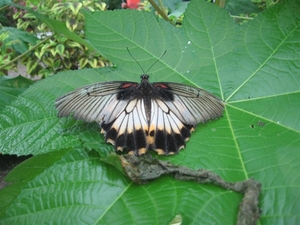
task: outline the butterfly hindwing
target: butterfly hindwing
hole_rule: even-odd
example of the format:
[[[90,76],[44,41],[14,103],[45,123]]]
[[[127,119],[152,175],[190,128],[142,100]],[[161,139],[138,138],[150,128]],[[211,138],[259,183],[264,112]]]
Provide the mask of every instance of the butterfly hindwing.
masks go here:
[[[148,148],[148,145],[146,141],[146,132],[148,128],[144,113],[141,99],[133,99],[128,102],[126,107],[124,109],[117,117],[114,121],[108,124],[104,121],[101,125],[102,129],[102,133],[104,133],[106,141],[114,145],[117,150],[123,151],[124,147],[129,152],[137,153],[138,151],[141,154],[145,153]]]
[[[169,111],[167,106],[160,99],[151,99],[151,115],[150,122],[148,123],[144,108],[145,103],[143,98],[138,99],[132,99],[114,121],[109,124],[104,123],[101,125],[102,131],[105,135],[106,141],[114,145],[117,150],[123,151],[124,147],[130,153],[138,155],[144,154],[147,149],[152,149],[161,154],[172,154],[176,153],[181,149],[185,147],[185,142],[190,138],[190,133],[193,129],[193,126],[189,126],[182,123],[175,114]]]
[[[187,125],[180,121],[177,117],[168,107],[165,101],[158,99],[152,99],[152,114],[149,131],[153,133],[153,149],[160,154],[172,154],[176,153],[181,149],[185,148],[185,142],[189,139],[191,131],[193,130],[193,125]]]

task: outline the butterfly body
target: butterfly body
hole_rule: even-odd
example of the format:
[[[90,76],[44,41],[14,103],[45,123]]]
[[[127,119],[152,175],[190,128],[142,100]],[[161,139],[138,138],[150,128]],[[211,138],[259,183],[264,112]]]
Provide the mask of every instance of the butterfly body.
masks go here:
[[[95,121],[101,125],[101,133],[104,133],[106,142],[113,144],[117,151],[123,151],[124,147],[130,153],[137,155],[143,154],[149,149],[155,150],[159,154],[167,155],[176,153],[185,147],[185,143],[189,140],[191,133],[195,128],[196,124],[220,117],[224,108],[222,101],[206,91],[202,89],[176,83],[169,83],[165,82],[155,83],[149,83],[149,77],[146,73],[141,76],[141,83],[118,81],[98,83],[86,86],[69,93],[61,97],[56,100],[56,107],[58,111],[58,116],[67,116],[73,112],[73,118],[83,120],[89,122]]]

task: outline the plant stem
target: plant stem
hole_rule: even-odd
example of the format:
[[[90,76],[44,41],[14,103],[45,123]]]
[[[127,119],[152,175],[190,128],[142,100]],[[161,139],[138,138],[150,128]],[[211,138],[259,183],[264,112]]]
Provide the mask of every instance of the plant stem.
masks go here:
[[[255,19],[252,17],[247,17],[239,16],[229,15],[233,18],[241,19],[250,20]]]
[[[174,26],[175,26],[170,20],[166,14],[165,14],[164,10],[159,7],[154,1],[155,0],[149,0],[150,4],[154,7],[159,14],[160,15],[167,21],[169,22]],[[160,3],[162,6],[161,0]]]

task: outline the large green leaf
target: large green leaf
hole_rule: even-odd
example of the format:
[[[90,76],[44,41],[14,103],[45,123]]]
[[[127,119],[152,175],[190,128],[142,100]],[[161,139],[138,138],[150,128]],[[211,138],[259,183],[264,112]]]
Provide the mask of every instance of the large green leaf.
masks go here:
[[[0,217],[1,217],[14,199],[20,194],[22,189],[27,186],[28,182],[30,181],[40,174],[46,169],[51,166],[59,160],[62,156],[66,154],[69,149],[64,149],[60,151],[51,152],[46,154],[42,154],[35,157],[32,157],[20,164],[16,167],[6,176],[5,180],[12,184],[2,190],[1,189],[0,200],[1,204],[0,205]]]
[[[233,182],[253,177],[263,184],[260,205],[262,212],[259,224],[300,224],[299,212],[300,204],[299,194],[300,134],[299,100],[300,96],[299,56],[300,48],[300,16],[298,12],[300,8],[296,1],[291,1],[272,7],[249,23],[240,27],[234,23],[224,10],[211,4],[199,1],[192,1],[187,8],[182,29],[178,29],[148,13],[127,10],[108,12],[86,13],[87,36],[96,49],[116,64],[118,68],[93,69],[62,73],[46,79],[32,86],[4,110],[0,116],[0,152],[23,155],[47,153],[52,151],[74,148],[30,181],[15,199],[11,199],[1,220],[1,224],[41,224],[50,222],[60,224],[167,224],[178,214],[182,215],[184,224],[235,224],[241,195],[210,185],[201,185],[190,182],[177,181],[170,177],[166,176],[145,185],[136,185],[115,169],[99,160],[99,154],[85,149],[92,149],[106,153],[112,151],[112,146],[104,143],[96,125],[86,125],[69,118],[57,119],[54,105],[55,98],[82,85],[109,80],[138,80],[142,70],[128,53],[125,47],[128,47],[143,69],[146,70],[167,50],[166,54],[148,71],[152,81],[170,81],[196,85],[213,93],[226,101],[226,108],[223,118],[197,127],[185,150],[174,156],[159,158],[196,169],[205,168],[212,170],[226,180]]]

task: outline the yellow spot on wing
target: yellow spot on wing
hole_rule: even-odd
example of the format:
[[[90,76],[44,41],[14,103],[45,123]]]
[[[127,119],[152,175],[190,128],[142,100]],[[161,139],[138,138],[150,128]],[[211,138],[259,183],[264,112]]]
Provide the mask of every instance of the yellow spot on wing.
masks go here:
[[[138,154],[141,155],[146,153],[147,149],[146,148],[142,148],[138,150]]]
[[[114,145],[115,145],[115,141],[111,139],[107,139],[106,142],[111,144]]]
[[[123,151],[124,147],[120,146],[119,145],[116,149],[118,150],[116,151]]]
[[[162,149],[155,149],[156,152],[160,155],[164,155],[165,153],[166,152]]]

